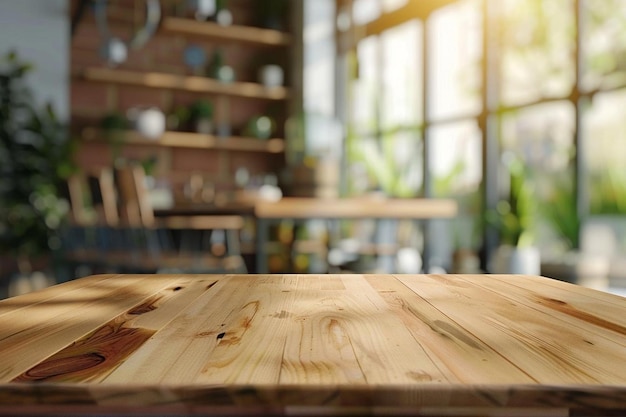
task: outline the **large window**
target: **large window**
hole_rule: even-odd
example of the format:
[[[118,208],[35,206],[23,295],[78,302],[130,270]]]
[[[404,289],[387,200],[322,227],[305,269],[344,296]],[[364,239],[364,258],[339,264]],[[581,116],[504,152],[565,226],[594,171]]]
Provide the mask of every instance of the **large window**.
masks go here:
[[[540,213],[535,225],[538,245],[547,253],[557,253],[567,246],[541,209],[566,196],[579,220],[595,214],[626,214],[626,141],[623,109],[626,105],[626,2],[622,0],[446,0],[419,1],[338,0],[338,9],[353,24],[338,30],[340,53],[352,59],[348,79],[347,160],[348,193],[357,194],[378,190],[395,197],[449,197],[458,199],[464,224],[455,226],[455,245],[491,248],[498,244],[479,232],[483,212],[497,208],[498,199],[506,193],[507,163],[512,157],[523,161]]]
[[[417,195],[422,187],[423,161],[422,126],[423,119],[421,82],[423,65],[420,60],[422,26],[418,20],[412,20],[387,30],[379,36],[369,36],[358,43],[355,56],[358,67],[354,68],[350,98],[351,106],[348,145],[348,157],[350,165],[349,192],[358,194],[369,191],[378,190],[392,196],[407,197]],[[416,53],[408,55],[404,53],[408,48]],[[366,173],[364,182],[362,173]]]

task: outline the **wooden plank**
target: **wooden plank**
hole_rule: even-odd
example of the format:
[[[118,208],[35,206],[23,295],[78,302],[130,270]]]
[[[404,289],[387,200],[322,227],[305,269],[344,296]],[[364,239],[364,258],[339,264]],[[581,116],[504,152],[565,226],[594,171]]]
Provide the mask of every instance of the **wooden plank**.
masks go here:
[[[88,290],[82,290],[85,288],[96,286],[103,281],[116,278],[116,274],[103,274],[99,275],[94,275],[76,280],[65,282],[37,291],[5,299],[0,301],[0,320],[4,314],[11,314],[15,317],[20,314],[26,309],[31,309],[25,311],[31,311],[34,307],[43,303],[51,303],[62,302],[64,298],[72,297],[76,296],[78,298],[86,299]],[[47,308],[44,304],[41,308]]]
[[[339,383],[366,384],[367,380],[359,363],[345,328],[346,315],[350,314],[337,304],[345,292],[345,285],[335,276],[328,277],[324,276],[299,275],[294,304],[298,309],[288,313],[290,317],[290,325],[284,349],[280,377],[280,384],[335,384]]]
[[[199,93],[204,93],[273,100],[284,100],[289,98],[289,90],[284,87],[277,87],[267,88],[260,84],[244,82],[223,83],[211,78],[196,76],[186,76],[173,74],[153,72],[140,72],[125,70],[94,67],[84,69],[82,74],[83,78],[89,81],[113,83],[155,88],[178,90]]]
[[[267,201],[259,201],[255,206],[255,213],[258,218],[292,218],[296,219],[319,218],[384,218],[407,219],[448,218],[455,216],[457,212],[457,205],[454,200],[442,199],[397,199],[357,198],[323,199],[290,197],[275,202]]]
[[[106,280],[59,299],[55,302],[35,304],[15,312],[4,314],[0,319],[0,350],[2,357],[0,364],[0,382],[11,380],[51,355],[62,349],[118,315],[144,302],[145,298],[178,284],[171,277],[120,275],[114,279]]]
[[[439,275],[427,276],[398,276],[398,279],[417,294],[429,300],[432,305],[443,313],[453,318],[470,333],[479,338],[493,349],[501,353],[516,366],[540,383],[547,384],[569,383],[573,384],[596,383],[621,384],[626,383],[626,374],[612,365],[623,359],[624,349],[618,344],[609,345],[603,344],[593,335],[582,335],[570,327],[546,315],[493,293],[489,293],[459,277]],[[598,358],[596,344],[604,346],[602,358]],[[595,344],[589,344],[586,340],[590,340]]]
[[[0,302],[0,415],[43,414],[56,410],[58,414],[85,413],[165,414],[222,413],[342,414],[503,415],[598,415],[605,411],[626,412],[626,377],[621,366],[626,346],[623,299],[543,278],[515,276],[453,275],[129,275],[92,277]]]
[[[507,278],[489,276],[473,277],[466,276],[462,278],[486,290],[484,291],[492,291],[517,303],[523,304],[542,313],[564,322],[568,326],[577,327],[582,334],[591,333],[626,347],[626,318],[622,312],[620,316],[618,305],[607,304],[601,311],[589,308],[589,303],[580,302],[585,300],[578,295],[574,295],[557,287],[553,287],[548,291],[536,291],[537,286],[528,286],[519,281]],[[625,337],[616,339],[615,334]]]
[[[172,279],[172,284],[146,299],[141,303],[120,314],[28,370],[12,381],[18,382],[97,382],[102,380],[154,334],[170,322],[173,316],[217,282],[217,278],[207,277],[200,278],[188,278]]]
[[[401,320],[393,312],[382,298],[366,281],[362,275],[338,275],[346,290],[325,297],[328,307],[304,312],[301,316],[313,322],[312,332],[303,334],[309,337],[317,335],[321,332],[330,332],[327,338],[338,340],[345,338],[349,341],[367,384],[441,382],[446,382],[446,377],[436,366],[418,341],[414,338]],[[323,349],[315,339],[313,349]],[[302,383],[306,381],[304,373],[298,382]],[[298,291],[306,290],[300,287]],[[316,321],[321,324],[315,326]]]
[[[257,138],[233,136],[225,137],[220,137],[190,132],[174,132],[170,131],[166,132],[160,137],[156,139],[149,139],[142,136],[137,132],[131,131],[123,132],[124,144],[143,146],[159,146],[175,148],[212,149],[218,149],[234,151],[279,153],[285,150],[284,140],[280,138],[274,138],[263,140]],[[85,128],[82,132],[82,136],[86,141],[103,142],[107,142],[104,132],[98,129],[92,128]]]
[[[215,348],[195,379],[195,382],[202,384],[278,384],[280,376],[283,354],[294,304],[293,300],[298,281],[297,276],[286,275],[278,277],[265,276],[241,278],[239,290],[247,296],[238,304],[231,304],[217,340]]]
[[[0,413],[11,416],[40,414],[45,415],[179,415],[183,416],[198,415],[367,415],[486,416],[531,416],[534,410],[540,416],[572,416],[623,415],[626,411],[626,388],[622,386],[576,386],[504,385],[470,386],[460,384],[440,385],[419,384],[407,386],[358,386],[320,385],[304,388],[298,385],[264,386],[164,385],[138,386],[77,384],[76,385],[40,384],[0,384]]]
[[[162,29],[167,32],[189,36],[200,37],[206,39],[213,39],[248,43],[271,46],[286,46],[290,44],[291,38],[289,34],[275,30],[245,26],[233,25],[226,27],[220,25],[212,22],[201,22],[190,19],[170,17],[165,17],[162,22]]]
[[[604,307],[599,313],[605,313],[605,305],[608,304],[611,311],[619,311],[623,308],[625,297],[603,291],[594,290],[578,285],[568,283],[555,279],[536,276],[518,275],[513,275],[507,278],[512,283],[516,285],[526,286],[530,283],[543,291],[551,293],[553,292],[568,298],[573,298],[593,309],[597,309],[597,303],[601,303]],[[626,317],[622,314],[618,313],[612,315],[611,319],[620,320],[621,324],[626,324]]]
[[[467,384],[536,383],[534,379],[513,364],[501,353],[495,350],[463,327],[451,317],[446,315],[437,309],[425,298],[411,290],[397,279],[386,275],[368,275],[366,279],[371,286],[377,290],[394,310],[394,314],[398,315],[413,335],[422,345],[429,356],[448,377],[450,381]]]
[[[185,229],[208,230],[216,229],[219,230],[240,230],[244,224],[244,220],[241,216],[233,215],[198,215],[194,216],[175,216],[159,217],[157,220],[157,226],[164,227],[171,229]]]
[[[282,326],[280,312],[289,308],[290,298],[282,292],[294,289],[293,278],[287,278],[284,283],[266,279],[265,286],[270,292],[253,291],[263,289],[264,280],[262,276],[231,275],[219,281],[213,289],[198,299],[176,317],[167,328],[157,334],[126,361],[123,368],[117,369],[106,379],[105,383],[120,383],[131,380],[141,383],[268,383],[277,382],[284,339],[281,335]],[[269,320],[271,326],[265,327]]]

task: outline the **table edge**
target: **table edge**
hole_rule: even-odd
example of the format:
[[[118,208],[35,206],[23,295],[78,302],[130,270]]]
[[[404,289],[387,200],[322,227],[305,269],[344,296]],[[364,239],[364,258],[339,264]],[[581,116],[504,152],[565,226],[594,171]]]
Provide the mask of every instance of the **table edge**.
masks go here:
[[[365,407],[369,408],[392,407],[408,408],[425,407],[437,407],[536,408],[562,408],[581,411],[616,410],[626,411],[626,386],[616,385],[554,385],[532,384],[496,385],[432,384],[326,385],[179,385],[142,385],[130,386],[126,384],[52,383],[2,383],[0,387],[0,410],[10,407],[46,407],[54,405],[104,407],[123,407],[136,408],[162,406],[212,406],[245,408],[256,407]]]

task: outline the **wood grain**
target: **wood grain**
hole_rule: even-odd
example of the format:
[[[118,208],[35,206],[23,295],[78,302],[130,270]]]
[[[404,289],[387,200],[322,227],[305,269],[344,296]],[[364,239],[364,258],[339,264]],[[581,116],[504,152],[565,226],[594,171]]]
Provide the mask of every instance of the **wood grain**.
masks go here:
[[[151,147],[160,146],[172,148],[215,149],[237,151],[278,153],[283,152],[285,148],[285,141],[281,138],[272,138],[265,140],[259,140],[258,138],[250,137],[231,136],[225,137],[189,132],[165,131],[158,139],[150,139],[142,136],[139,132],[129,130],[124,132],[124,143],[131,145],[147,146]],[[81,131],[81,136],[84,140],[105,143],[109,143],[104,131],[94,128],[86,128]]]
[[[507,298],[498,296],[497,293],[482,290],[471,282],[481,278],[441,276],[433,275],[416,280],[411,277],[399,277],[400,281],[417,293],[427,298],[435,307],[446,315],[454,317],[466,331],[477,336],[538,382],[546,384],[563,383],[606,383],[610,384],[623,383],[625,376],[623,370],[614,367],[614,361],[623,356],[625,352],[622,346],[612,338],[599,358],[596,343],[601,345],[601,340],[580,332],[547,314],[543,314]],[[605,329],[602,334],[608,335]]]
[[[523,371],[510,362],[506,357],[475,335],[467,331],[456,321],[433,306],[427,298],[413,292],[406,291],[407,287],[397,280],[375,275],[367,276],[368,283],[380,293],[388,304],[392,307],[395,314],[402,318],[403,323],[420,342],[433,360],[437,361],[439,366],[446,374],[451,381],[459,381],[466,384],[521,383],[532,383],[537,382]],[[488,366],[490,372],[485,371]]]
[[[90,413],[123,414],[134,413],[183,414],[241,414],[310,415],[341,413],[381,415],[407,414],[438,415],[548,415],[626,414],[626,299],[542,277],[483,275],[103,275],[85,278],[0,302],[0,415]]]
[[[163,21],[162,26],[163,30],[175,34],[199,37],[203,39],[216,39],[235,42],[241,42],[272,46],[285,46],[289,45],[291,40],[289,34],[274,30],[251,27],[232,25],[226,30],[217,23],[207,22],[201,22],[190,19],[167,17]]]
[[[457,203],[450,199],[418,199],[354,198],[327,199],[292,197],[285,197],[278,201],[258,201],[255,205],[255,215],[260,218],[276,219],[285,218],[299,219],[322,218],[347,218],[351,219],[366,218],[419,219],[436,218],[450,218],[455,216],[458,210]]]
[[[82,78],[89,81],[154,88],[192,92],[271,100],[285,100],[289,98],[290,94],[288,89],[280,86],[267,88],[260,84],[247,82],[234,82],[226,84],[210,78],[197,76],[185,76],[173,74],[156,72],[143,72],[95,67],[85,68],[82,74]]]

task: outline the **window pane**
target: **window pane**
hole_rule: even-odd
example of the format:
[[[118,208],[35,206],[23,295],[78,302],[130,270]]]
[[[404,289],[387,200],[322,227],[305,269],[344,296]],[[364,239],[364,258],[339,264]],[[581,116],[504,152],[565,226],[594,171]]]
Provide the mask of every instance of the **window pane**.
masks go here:
[[[450,124],[433,126],[430,130],[430,153],[432,172],[434,176],[434,193],[436,197],[448,197],[473,191],[479,187],[482,179],[482,162],[481,133],[475,120],[469,120]]]
[[[384,159],[380,159],[387,170],[385,174],[389,176],[389,184],[384,190],[389,195],[399,197],[415,197],[421,193],[423,181],[423,151],[422,132],[418,129],[411,130],[394,130],[386,132],[383,136],[381,145],[383,150],[382,155]]]
[[[477,114],[481,109],[481,73],[482,43],[482,18],[480,2],[476,0],[466,0],[438,10],[428,20],[429,34],[429,62],[430,88],[428,113],[430,119],[439,119],[453,116]]]
[[[481,193],[480,186],[482,179],[482,141],[481,132],[475,120],[469,120],[449,124],[434,126],[430,129],[430,141],[431,145],[429,154],[434,184],[433,190],[435,197],[448,198],[455,198],[459,205],[459,213],[451,224],[454,240],[455,249],[465,248],[477,250],[481,239],[480,226]]]
[[[382,126],[384,130],[395,128],[399,126],[416,125],[422,121],[422,82],[422,49],[421,45],[422,27],[420,21],[414,20],[385,31],[381,36],[381,40],[383,59],[382,75],[383,87],[381,91],[382,105],[380,110]]]
[[[353,20],[356,25],[362,25],[370,22],[376,19],[380,16],[380,5],[379,0],[355,0],[353,6]]]
[[[582,40],[583,64],[582,87],[587,90],[619,86],[626,84],[626,59],[622,58],[626,55],[626,3],[622,0],[583,0],[582,28],[583,32]]]
[[[552,103],[542,104],[507,113],[503,118],[502,125],[502,145],[504,151],[512,151],[520,156],[531,169],[544,171],[553,173],[566,168],[572,152],[575,117],[574,107],[568,102],[556,102]]]
[[[422,176],[423,165],[421,131],[395,131],[387,133],[382,140],[374,137],[360,137],[348,138],[348,169],[347,174],[349,193],[353,195],[371,191],[381,191],[390,196],[401,197],[417,196],[420,192],[422,185]]]
[[[573,196],[573,176],[571,172],[575,123],[575,110],[570,102],[556,102],[534,106],[518,111],[505,114],[502,119],[501,133],[503,156],[500,178],[503,185],[508,188],[509,171],[507,167],[513,157],[519,158],[526,168],[526,178],[532,188],[532,205],[537,211],[533,224],[534,233],[537,245],[548,254],[561,249],[561,238],[558,234],[553,219],[549,217],[550,207],[557,195],[566,192]],[[570,199],[568,204],[573,204],[574,199]],[[574,207],[568,207],[574,210],[569,212],[575,214]]]
[[[371,134],[377,130],[377,119],[376,110],[378,98],[379,71],[378,66],[378,38],[373,36],[360,41],[357,47],[358,77],[352,83],[351,112],[351,118],[354,128],[356,134]]]
[[[456,250],[467,249],[478,251],[482,237],[481,222],[482,193],[481,189],[482,173],[482,134],[475,119],[447,124],[434,126],[429,131],[431,145],[429,149],[434,197],[447,198],[455,198],[459,207],[459,214],[449,223],[452,239],[452,249]]]
[[[583,124],[584,144],[584,155],[588,169],[586,174],[592,214],[626,214],[626,170],[624,166],[626,158],[626,131],[624,127],[624,109],[626,105],[626,89],[614,92],[599,94],[594,97],[593,105],[584,115]]]
[[[574,55],[575,39],[575,9],[573,0],[496,0],[492,0],[492,4],[501,6],[501,49],[501,99],[504,105],[511,105],[529,102],[545,97],[567,97],[575,81],[575,59]]]

